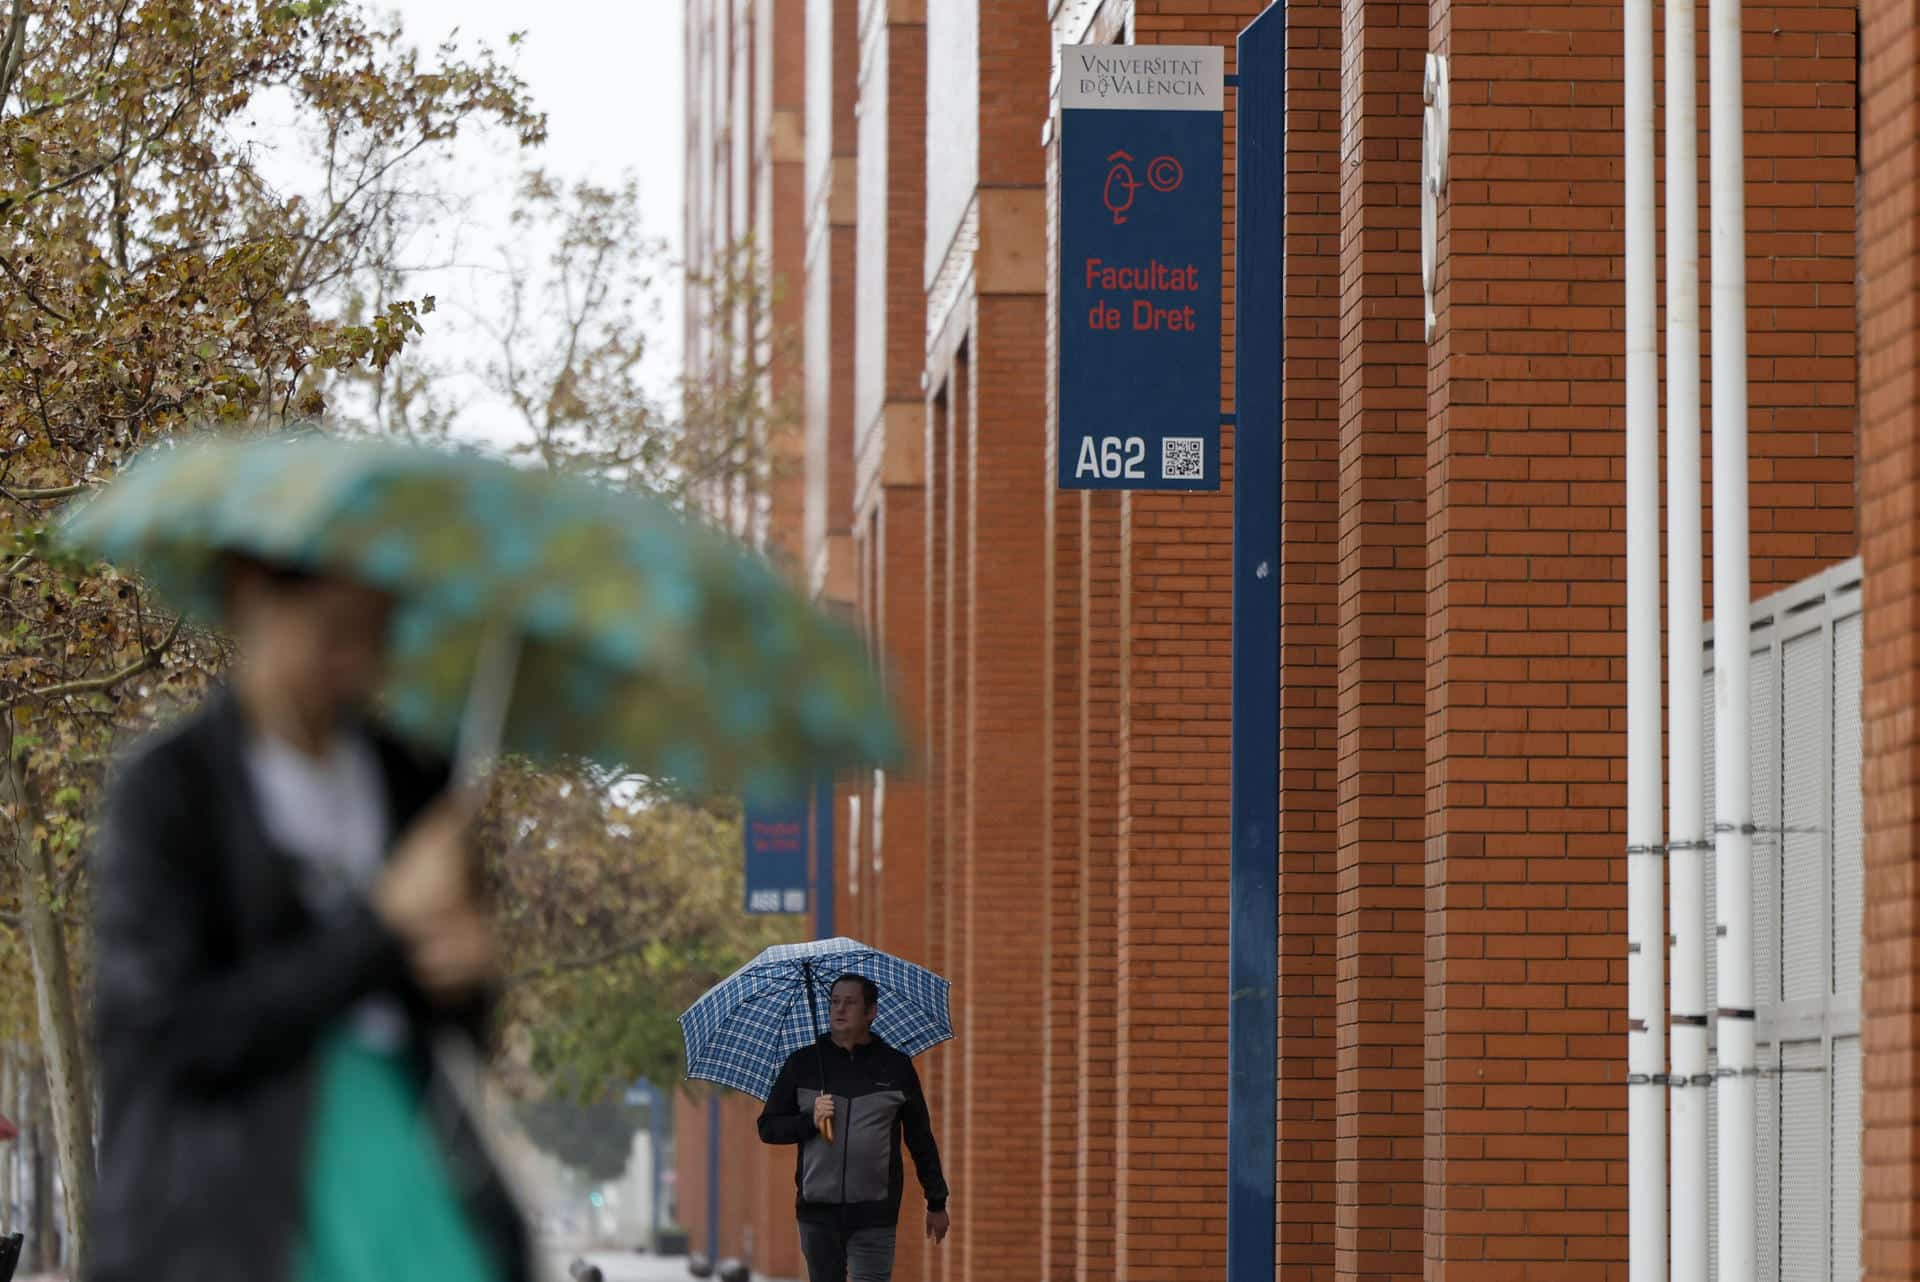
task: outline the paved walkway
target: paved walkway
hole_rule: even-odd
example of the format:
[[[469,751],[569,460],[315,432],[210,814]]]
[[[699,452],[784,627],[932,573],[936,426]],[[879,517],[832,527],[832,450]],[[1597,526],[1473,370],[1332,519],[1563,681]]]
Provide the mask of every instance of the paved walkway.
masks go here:
[[[606,1282],[691,1282],[685,1257],[659,1258],[633,1254],[588,1254],[585,1258],[602,1268]],[[579,1255],[570,1254],[557,1257],[553,1276],[557,1282],[571,1282],[566,1268]],[[756,1274],[754,1282],[774,1282]]]
[[[630,1254],[588,1254],[585,1258],[602,1268],[606,1282],[690,1282],[686,1259],[682,1257],[663,1258]],[[555,1282],[571,1282],[568,1267],[574,1259],[581,1258],[578,1253],[562,1253],[549,1256],[552,1269],[550,1276]],[[16,1278],[15,1282],[65,1282],[58,1275],[24,1275]]]
[[[624,1254],[610,1253],[606,1254],[588,1254],[584,1258],[602,1269],[606,1282],[690,1282],[686,1259],[682,1257],[661,1258],[630,1253]],[[583,1257],[576,1253],[566,1253],[553,1257],[553,1270],[550,1276],[557,1282],[571,1282],[567,1269],[574,1259]]]

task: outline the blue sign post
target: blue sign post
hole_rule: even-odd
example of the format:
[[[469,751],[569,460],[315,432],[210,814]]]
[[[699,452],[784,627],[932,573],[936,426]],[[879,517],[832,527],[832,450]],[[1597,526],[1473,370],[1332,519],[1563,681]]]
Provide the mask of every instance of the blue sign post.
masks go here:
[[[809,818],[807,801],[776,806],[748,802],[743,821],[745,848],[745,911],[751,914],[801,914],[807,912],[810,875]]]
[[[1218,47],[1063,46],[1060,130],[1059,487],[1069,489],[1217,490],[1220,486],[1222,239],[1224,60]]]
[[[1280,608],[1286,154],[1285,137],[1286,6],[1276,4],[1244,30],[1238,41],[1237,128],[1236,400],[1233,562],[1231,784],[1231,896],[1228,1049],[1228,1282],[1272,1282],[1275,1265],[1278,1015],[1278,796],[1280,713]]]
[[[815,928],[817,938],[826,939],[835,937],[837,932],[835,916],[836,911],[835,824],[836,791],[833,776],[823,776],[817,786],[814,806],[815,834],[814,858]]]

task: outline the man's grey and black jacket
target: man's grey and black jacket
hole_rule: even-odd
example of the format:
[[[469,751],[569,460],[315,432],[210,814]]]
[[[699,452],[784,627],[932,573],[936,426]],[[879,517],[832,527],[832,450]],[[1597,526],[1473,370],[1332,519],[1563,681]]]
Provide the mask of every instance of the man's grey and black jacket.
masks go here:
[[[799,1144],[796,1167],[797,1213],[800,1219],[835,1224],[850,1229],[893,1227],[897,1224],[903,1191],[902,1140],[911,1154],[931,1213],[946,1210],[948,1193],[921,1085],[911,1059],[877,1037],[848,1051],[822,1036],[816,1045],[802,1049],[789,1058],[775,1082],[758,1122],[760,1138],[768,1144]],[[835,1098],[834,1142],[830,1144],[817,1131],[813,1114],[824,1072],[826,1092]]]

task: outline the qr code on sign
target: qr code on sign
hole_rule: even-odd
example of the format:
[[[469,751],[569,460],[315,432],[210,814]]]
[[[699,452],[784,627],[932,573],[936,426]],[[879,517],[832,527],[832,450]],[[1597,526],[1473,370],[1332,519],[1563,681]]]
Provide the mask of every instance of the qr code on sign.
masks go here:
[[[1204,443],[1201,438],[1169,438],[1162,439],[1162,477],[1167,480],[1188,480],[1197,481],[1205,479],[1205,456]]]

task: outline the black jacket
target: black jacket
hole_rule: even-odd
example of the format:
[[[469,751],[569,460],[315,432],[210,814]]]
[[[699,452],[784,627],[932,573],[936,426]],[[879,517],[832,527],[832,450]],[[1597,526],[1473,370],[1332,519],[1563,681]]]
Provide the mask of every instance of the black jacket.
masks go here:
[[[299,895],[293,858],[272,845],[259,814],[244,763],[245,732],[235,699],[223,691],[196,715],[141,747],[112,781],[94,869],[95,1003],[102,1105],[99,1185],[91,1230],[91,1282],[285,1282],[304,1229],[305,1168],[318,1045],[362,997],[381,993],[398,997],[411,1016],[423,1101],[476,1231],[498,1259],[507,1282],[526,1282],[530,1267],[526,1229],[501,1179],[426,1048],[437,1027],[450,1022],[483,1032],[488,1002],[457,1012],[433,1011],[409,977],[402,948],[363,902],[353,901],[324,921],[316,918]],[[448,775],[376,735],[393,831],[400,832],[442,791]]]
[[[814,1046],[802,1049],[788,1059],[772,1088],[758,1123],[760,1138],[768,1144],[799,1144],[796,1166],[797,1213],[801,1219],[838,1223],[853,1228],[896,1226],[903,1194],[902,1137],[913,1158],[930,1212],[945,1210],[948,1194],[924,1096],[911,1059],[876,1037],[848,1052],[823,1035]],[[836,1108],[833,1144],[821,1137],[813,1120],[813,1105],[821,1091],[823,1071],[827,1093],[834,1097]]]

